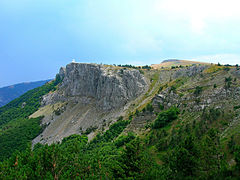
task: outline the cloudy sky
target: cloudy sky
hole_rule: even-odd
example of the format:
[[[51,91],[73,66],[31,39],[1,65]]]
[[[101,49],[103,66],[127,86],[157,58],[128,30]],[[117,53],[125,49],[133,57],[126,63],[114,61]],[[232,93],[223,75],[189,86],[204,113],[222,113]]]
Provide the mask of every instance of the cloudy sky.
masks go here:
[[[92,62],[108,64],[132,64],[139,65],[159,63],[163,60],[172,58],[183,59],[187,59],[217,63],[240,64],[240,0],[234,0],[123,0],[31,0],[0,0],[0,87],[20,82],[40,80],[53,78],[58,71],[59,67],[64,66],[73,59],[79,62]]]

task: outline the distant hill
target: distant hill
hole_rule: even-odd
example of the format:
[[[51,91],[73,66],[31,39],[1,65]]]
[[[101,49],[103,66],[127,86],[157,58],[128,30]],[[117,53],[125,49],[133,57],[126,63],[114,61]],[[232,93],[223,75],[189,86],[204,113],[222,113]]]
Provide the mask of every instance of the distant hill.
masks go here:
[[[1,88],[0,89],[0,107],[3,106],[16,98],[20,96],[26,92],[30,90],[43,85],[50,80],[45,80],[41,81],[33,82],[21,83],[17,84]]]
[[[158,64],[153,64],[150,66],[154,69],[158,69],[164,67],[181,66],[179,65],[185,66],[194,65],[192,64],[201,65],[210,65],[210,63],[200,62],[195,61],[183,60],[173,59],[170,59],[162,61],[162,63]]]

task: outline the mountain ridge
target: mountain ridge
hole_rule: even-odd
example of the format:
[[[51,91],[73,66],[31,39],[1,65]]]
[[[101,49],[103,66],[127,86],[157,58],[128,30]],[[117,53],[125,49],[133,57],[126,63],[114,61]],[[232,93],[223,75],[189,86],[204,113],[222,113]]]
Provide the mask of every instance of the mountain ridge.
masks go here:
[[[1,152],[6,151],[10,155],[14,148],[25,145],[32,140],[32,147],[28,147],[25,151],[13,154],[10,159],[0,162],[0,178],[8,177],[14,178],[23,176],[34,179],[44,178],[59,179],[63,178],[82,179],[125,179],[129,178],[136,179],[230,179],[239,178],[240,138],[240,106],[239,102],[240,94],[240,68],[236,66],[225,66],[210,64],[183,66],[175,66],[174,68],[146,69],[131,66],[125,67],[84,63],[70,63],[65,68],[61,68],[55,79],[40,88],[28,93],[23,96],[0,109],[0,134]],[[18,119],[17,113],[26,119]],[[9,143],[9,152],[5,147]],[[27,141],[19,141],[27,137]],[[9,115],[15,119],[11,121]],[[35,132],[31,131],[34,126]],[[20,113],[25,112],[25,116]],[[30,122],[35,124],[25,124]]]
[[[3,106],[16,98],[20,96],[26,92],[37,87],[41,86],[46,83],[50,81],[51,80],[44,80],[40,81],[30,82],[25,82],[12,85],[7,86],[0,88],[0,107]]]

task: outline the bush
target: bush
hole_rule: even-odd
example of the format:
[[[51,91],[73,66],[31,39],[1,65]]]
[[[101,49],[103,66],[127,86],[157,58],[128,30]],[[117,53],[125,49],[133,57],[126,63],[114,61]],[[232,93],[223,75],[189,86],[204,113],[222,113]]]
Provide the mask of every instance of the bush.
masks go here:
[[[123,135],[117,138],[115,142],[114,143],[118,148],[128,143],[135,138],[134,134],[132,133],[128,133],[128,135]]]
[[[86,129],[86,131],[82,134],[87,135],[96,130],[98,128],[96,127],[90,126],[90,127]]]
[[[154,123],[152,127],[154,129],[156,129],[164,127],[169,123],[178,118],[178,114],[180,113],[178,108],[174,107],[171,107],[171,108],[165,111],[163,111],[159,113],[157,118]]]
[[[203,87],[197,86],[195,89],[194,93],[196,96],[200,95],[203,90]]]
[[[154,110],[152,104],[150,103],[148,103],[146,107],[146,110],[150,112],[152,112]]]

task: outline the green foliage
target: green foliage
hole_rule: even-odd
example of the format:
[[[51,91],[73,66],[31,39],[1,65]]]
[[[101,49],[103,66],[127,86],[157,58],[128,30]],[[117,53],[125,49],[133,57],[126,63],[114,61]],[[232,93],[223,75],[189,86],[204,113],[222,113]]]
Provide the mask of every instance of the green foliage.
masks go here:
[[[234,140],[234,136],[232,135],[229,142],[228,143],[228,147],[230,151],[230,153],[233,153],[236,147],[235,148],[236,144]]]
[[[220,109],[218,108],[211,108],[207,111],[204,111],[202,115],[202,119],[207,121],[211,123],[212,122],[218,119],[222,113]]]
[[[37,136],[42,130],[41,126],[39,126],[40,123],[41,117],[38,118],[24,119],[17,121],[17,123],[12,124],[11,127],[0,133],[0,150],[1,148],[0,155],[0,160],[2,160],[7,157],[10,157],[12,153],[16,151],[17,150],[25,150],[27,146],[28,141],[29,142]]]
[[[225,77],[225,88],[228,89],[229,89],[232,83],[232,77],[230,75],[229,77]]]
[[[114,138],[118,137],[118,136],[126,127],[130,122],[130,121],[125,120],[122,120],[118,121],[110,126],[108,130],[102,135],[99,134],[94,138],[92,142],[94,144],[95,142],[95,144],[99,142],[111,142]]]
[[[219,144],[218,134],[215,129],[211,129],[200,139],[198,139],[190,133],[190,135],[188,135],[181,141],[180,141],[179,145],[174,147],[174,149],[169,151],[169,153],[165,156],[164,160],[165,164],[169,169],[170,173],[170,179],[223,179],[227,177],[231,178],[231,174],[227,173],[226,164],[223,153],[221,153],[221,148]]]
[[[53,84],[55,85],[53,86],[56,86],[61,83],[63,79],[61,77],[58,73],[55,78],[55,80]]]
[[[226,71],[229,71],[231,69],[228,67],[224,67],[225,72]]]
[[[151,103],[148,103],[146,107],[146,110],[150,112],[153,112],[154,108],[153,110],[153,107]]]
[[[160,110],[164,110],[164,105],[163,105],[159,103],[158,102],[158,106]]]
[[[159,151],[163,151],[166,150],[168,146],[167,141],[166,139],[160,139],[158,143],[157,142],[156,146]]]
[[[186,178],[186,179],[196,175],[196,171],[198,166],[198,157],[197,159],[198,152],[196,147],[193,141],[193,139],[190,135],[190,137],[187,137],[182,144],[171,151],[166,162],[173,173],[172,175],[173,177],[177,177],[180,179]]]
[[[203,89],[203,87],[197,86],[194,91],[194,95],[198,96],[199,95],[202,93]]]
[[[139,115],[139,111],[140,110],[136,109],[135,114],[137,117]]]
[[[142,66],[142,69],[148,69],[148,70],[153,68],[150,67],[152,66],[144,65],[146,66]]]
[[[171,93],[171,91],[175,93],[176,91],[176,87],[175,86],[171,86],[170,91]]]
[[[9,122],[9,121],[13,121],[15,119],[23,118],[27,118],[39,108],[40,106],[41,97],[51,91],[54,91],[56,88],[54,81],[29,91],[18,98],[12,101],[8,104],[0,108],[0,126],[1,126]],[[22,105],[24,103],[26,104],[23,109]]]
[[[43,127],[40,126],[40,121],[42,117],[29,119],[29,116],[39,109],[42,96],[46,94],[51,91],[55,91],[57,82],[53,81],[42,86],[29,91],[18,98],[12,101],[8,104],[0,108],[0,160],[2,160],[9,156],[17,150],[21,151],[26,149],[28,143],[38,135],[42,132]]]
[[[163,111],[159,113],[157,118],[153,124],[152,128],[156,129],[161,128],[165,126],[169,123],[176,119],[177,119],[179,113],[180,113],[178,108],[174,107],[171,107],[171,108],[165,111]]]
[[[234,108],[235,110],[240,109],[240,105],[236,105],[238,106],[234,106]]]
[[[114,143],[118,148],[128,143],[135,138],[135,135],[133,133],[129,133],[126,135],[122,135],[117,138]]]
[[[90,127],[86,129],[86,131],[82,134],[86,135],[90,134],[90,133],[95,131],[95,130],[98,128],[94,126],[90,126]]]
[[[144,74],[144,71],[143,70],[139,70],[140,74]]]
[[[240,168],[240,146],[237,146],[235,149],[234,155],[236,163],[236,168],[239,172]]]

